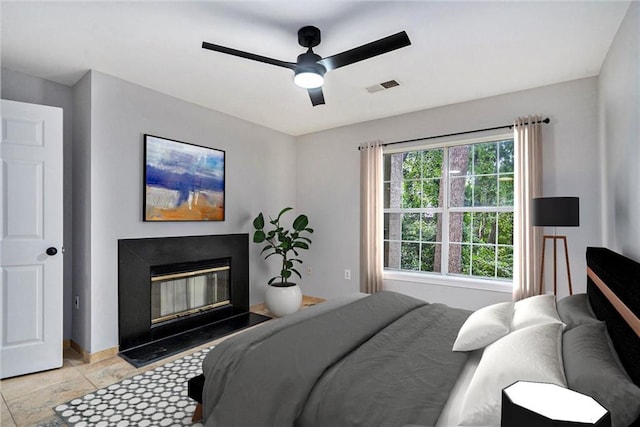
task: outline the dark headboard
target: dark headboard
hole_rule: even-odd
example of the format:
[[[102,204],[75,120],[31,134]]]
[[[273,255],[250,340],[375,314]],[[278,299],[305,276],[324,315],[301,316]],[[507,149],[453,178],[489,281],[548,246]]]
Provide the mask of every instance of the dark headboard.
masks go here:
[[[587,270],[587,291],[592,308],[598,318],[606,322],[608,331],[619,357],[627,372],[636,385],[640,385],[640,319],[640,263],[632,260],[605,248],[588,247],[586,252]]]

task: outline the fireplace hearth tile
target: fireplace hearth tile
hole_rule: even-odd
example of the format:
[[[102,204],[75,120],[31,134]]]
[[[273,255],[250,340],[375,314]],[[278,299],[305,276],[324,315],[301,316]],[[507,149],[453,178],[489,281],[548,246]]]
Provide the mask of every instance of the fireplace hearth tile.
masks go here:
[[[206,325],[172,336],[136,347],[128,349],[119,353],[121,357],[132,365],[137,368],[145,366],[159,360],[198,346],[210,341],[217,339],[238,331],[258,324],[271,319],[271,317],[261,315],[256,313],[246,312],[227,319]]]

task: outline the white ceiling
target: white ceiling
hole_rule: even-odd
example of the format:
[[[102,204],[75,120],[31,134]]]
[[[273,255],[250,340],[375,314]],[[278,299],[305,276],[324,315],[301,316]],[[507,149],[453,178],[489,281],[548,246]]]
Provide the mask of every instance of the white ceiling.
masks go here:
[[[616,32],[628,8],[630,1],[511,2],[355,1],[237,1],[171,2],[163,1],[97,2],[93,1],[33,2],[3,0],[1,7],[2,67],[72,86],[91,68],[141,85],[228,114],[293,135],[297,135],[413,111],[597,75]],[[305,50],[297,44],[297,29],[310,24],[322,29],[322,43],[313,50],[323,58],[403,30],[408,33],[413,45],[327,73],[324,89],[326,105],[312,107],[307,92],[293,85],[291,70],[201,49],[202,40],[292,62]],[[402,86],[370,95],[364,88],[394,78]]]

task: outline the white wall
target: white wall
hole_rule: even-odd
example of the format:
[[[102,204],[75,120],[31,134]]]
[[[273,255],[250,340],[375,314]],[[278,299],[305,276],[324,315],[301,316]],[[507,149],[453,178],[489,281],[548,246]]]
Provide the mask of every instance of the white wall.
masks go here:
[[[297,205],[299,210],[309,214],[312,225],[317,230],[313,246],[305,261],[312,269],[312,275],[305,275],[303,286],[306,293],[323,297],[331,297],[359,289],[359,156],[357,148],[362,142],[377,139],[388,142],[510,124],[518,116],[538,114],[551,118],[551,124],[543,126],[543,196],[579,196],[581,205],[581,224],[579,228],[565,228],[557,231],[568,236],[574,292],[585,292],[585,251],[587,246],[601,246],[601,234],[598,135],[597,78],[594,77],[402,115],[306,135],[298,138],[298,172]],[[490,303],[510,299],[510,295],[497,292],[477,292],[409,282],[387,281],[385,286],[432,301],[441,301],[460,307],[473,308]],[[559,296],[568,294],[566,274],[559,269]],[[551,257],[547,257],[547,287],[552,286]],[[352,280],[344,280],[344,271],[351,268]],[[384,91],[372,96],[384,96]]]
[[[118,322],[117,303],[118,287],[117,240],[123,238],[131,238],[240,233],[251,233],[251,219],[260,211],[273,213],[295,202],[295,153],[294,138],[266,128],[168,96],[96,71],[90,71],[90,78],[90,206],[90,220],[83,218],[87,230],[76,230],[76,233],[90,233],[90,282],[80,284],[84,290],[90,290],[90,301],[81,301],[81,306],[90,305],[90,342],[80,342],[84,349],[92,353],[118,345]],[[226,154],[226,220],[222,222],[142,222],[143,162],[143,137],[145,133],[224,150]],[[263,301],[266,280],[270,277],[257,247],[250,244],[250,292],[252,304]],[[87,165],[73,165],[82,170]]]
[[[602,68],[599,81],[600,103],[600,131],[603,168],[602,172],[603,204],[603,224],[606,246],[627,256],[640,261],[640,87],[640,3],[632,2],[608,53]]]

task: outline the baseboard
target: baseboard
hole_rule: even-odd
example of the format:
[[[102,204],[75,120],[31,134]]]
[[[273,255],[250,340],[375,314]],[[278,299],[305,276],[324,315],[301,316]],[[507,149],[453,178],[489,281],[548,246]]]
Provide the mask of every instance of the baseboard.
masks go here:
[[[117,355],[119,350],[118,347],[114,347],[97,352],[93,353],[89,353],[77,343],[70,339],[69,347],[71,348],[81,355],[83,362],[90,364],[98,362],[103,360],[108,359]]]

